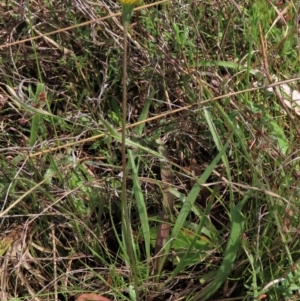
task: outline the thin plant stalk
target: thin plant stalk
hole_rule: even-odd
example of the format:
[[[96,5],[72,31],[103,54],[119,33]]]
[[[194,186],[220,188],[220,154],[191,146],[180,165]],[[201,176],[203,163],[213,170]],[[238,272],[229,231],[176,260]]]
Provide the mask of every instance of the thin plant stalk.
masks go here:
[[[130,225],[128,208],[126,186],[127,188],[127,173],[126,142],[126,129],[127,107],[127,44],[127,40],[128,24],[124,21],[124,41],[123,64],[123,85],[122,90],[123,88],[122,99],[122,142],[121,140],[122,146],[122,169],[123,173],[122,184],[122,195],[121,193],[122,201],[122,225],[123,229],[126,249],[130,258],[131,264],[133,264],[134,259],[131,241],[129,239],[131,231],[130,230]]]
[[[131,224],[129,218],[129,210],[127,200],[127,194],[126,190],[127,184],[127,175],[126,140],[126,129],[127,107],[127,55],[128,39],[127,41],[129,23],[133,12],[133,8],[136,1],[134,0],[129,1],[127,0],[121,0],[123,12],[124,41],[123,46],[123,69],[122,82],[123,80],[122,93],[122,149],[122,167],[123,175],[121,200],[122,206],[122,230],[125,247],[127,254],[128,254],[130,267],[133,274],[134,280],[134,288],[136,296],[136,300],[139,300],[138,287],[138,278],[136,264],[136,257],[135,259],[132,243],[133,241],[131,229]]]

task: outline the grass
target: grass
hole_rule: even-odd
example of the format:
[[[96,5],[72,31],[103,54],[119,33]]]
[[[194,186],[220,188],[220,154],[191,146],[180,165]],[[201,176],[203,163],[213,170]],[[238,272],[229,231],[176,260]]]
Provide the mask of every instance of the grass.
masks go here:
[[[128,29],[126,97],[127,114],[122,106],[123,78],[123,30],[120,4],[114,1],[95,2],[41,0],[34,2],[27,0],[23,9],[12,1],[1,1],[0,48],[0,196],[0,288],[0,300],[58,300],[95,301],[120,300],[299,300],[299,294],[299,166],[298,162],[299,134],[297,103],[285,92],[284,87],[296,92],[299,72],[298,2],[281,3],[274,1],[202,1],[142,3],[135,12]],[[122,173],[126,169],[128,174],[122,203]],[[122,165],[122,140],[126,147],[126,168]],[[122,134],[123,116],[126,122],[126,135]],[[124,222],[130,232],[124,233]]]

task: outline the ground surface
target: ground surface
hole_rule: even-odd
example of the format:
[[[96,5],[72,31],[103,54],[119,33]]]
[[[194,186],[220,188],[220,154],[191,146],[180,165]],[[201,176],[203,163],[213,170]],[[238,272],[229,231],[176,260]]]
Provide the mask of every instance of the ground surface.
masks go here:
[[[105,301],[104,296],[110,300],[295,300],[299,299],[299,168],[298,158],[300,133],[297,99],[299,66],[298,29],[299,2],[295,1],[173,1],[146,7],[141,2],[130,23],[128,39],[127,167],[128,171],[127,196],[131,228],[128,237],[124,237],[124,218],[121,208],[122,165],[120,135],[121,122],[123,30],[120,3],[112,1],[57,1],[45,0],[17,2],[0,0],[0,301],[49,300]],[[129,253],[128,242],[133,246],[134,254]]]

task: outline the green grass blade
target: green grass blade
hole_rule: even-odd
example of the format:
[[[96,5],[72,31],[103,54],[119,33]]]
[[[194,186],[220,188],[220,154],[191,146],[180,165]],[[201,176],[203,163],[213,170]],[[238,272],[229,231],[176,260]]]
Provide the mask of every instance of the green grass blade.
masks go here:
[[[39,127],[40,127],[41,115],[39,114],[35,114],[33,117],[32,121],[30,134],[29,145],[31,148],[36,143],[38,135]]]
[[[223,261],[215,277],[212,282],[207,285],[201,292],[201,293],[194,297],[191,301],[205,301],[215,293],[226,280],[230,273],[232,269],[237,253],[238,253],[241,242],[244,226],[245,218],[241,211],[243,207],[251,195],[251,191],[248,191],[245,195],[243,199],[231,210],[231,231],[228,240],[225,252]]]
[[[177,218],[169,240],[169,242],[173,240],[172,239],[177,237],[185,222],[188,215],[192,209],[193,206],[195,201],[201,190],[201,186],[197,183],[196,183],[191,190],[186,199],[183,205]],[[206,169],[199,179],[198,178],[199,183],[205,183],[224,154],[228,146],[230,140],[229,138],[227,142],[224,146],[220,151],[219,153],[212,162]],[[165,249],[165,254],[168,254],[170,250],[172,244],[168,243],[167,242]],[[163,265],[164,261],[163,259],[160,265],[158,275],[159,275]]]
[[[140,115],[138,119],[139,122],[145,120],[147,118],[149,111],[150,106],[152,102],[152,101],[148,99],[145,104]],[[135,131],[139,138],[142,134],[146,123],[141,123],[135,127]],[[150,97],[151,98],[154,96]]]
[[[149,260],[151,256],[150,251],[150,235],[149,222],[146,205],[144,197],[138,177],[138,171],[134,161],[134,157],[132,151],[128,149],[129,161],[130,165],[132,169],[133,191],[136,201],[140,218],[143,236],[145,244],[145,248],[147,259]]]
[[[214,141],[219,151],[222,147],[222,143],[217,130],[212,120],[210,113],[207,109],[204,109],[204,111],[205,117]],[[226,172],[229,182],[232,182],[231,176],[229,163],[225,153],[224,153],[222,157],[222,160],[226,170]],[[230,205],[233,206],[233,198],[234,200],[233,194],[232,187],[233,186],[229,185],[230,195]]]
[[[172,274],[173,278],[174,277],[178,274],[185,269],[185,262],[187,262],[194,247],[197,241],[197,236],[201,236],[202,230],[206,223],[210,223],[210,222],[207,217],[209,214],[212,206],[212,202],[210,201],[206,207],[202,216],[200,220],[200,222],[195,233],[196,234],[185,254],[178,265],[176,267]],[[197,254],[199,255],[199,259],[204,252],[208,248],[204,248],[200,250],[198,250]],[[212,229],[213,228],[215,226],[211,225]],[[215,237],[213,238],[216,238],[216,234]]]
[[[145,147],[138,143],[134,142],[127,138],[126,139],[126,145],[129,146],[145,151],[147,154],[151,154],[156,157],[159,158],[164,159],[164,157],[158,152],[152,150],[152,149]],[[102,119],[100,120],[107,129],[113,138],[114,138],[119,142],[121,142],[121,136],[106,120]]]

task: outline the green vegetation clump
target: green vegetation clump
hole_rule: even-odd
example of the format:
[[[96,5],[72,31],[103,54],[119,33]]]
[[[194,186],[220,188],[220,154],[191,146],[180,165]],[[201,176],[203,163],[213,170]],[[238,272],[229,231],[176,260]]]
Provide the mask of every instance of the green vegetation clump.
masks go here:
[[[299,1],[186,1],[139,3],[129,23],[123,28],[121,4],[115,1],[79,1],[27,0],[21,5],[9,0],[0,3],[0,301],[47,300],[105,301],[110,300],[153,301],[176,300],[299,300],[299,176],[299,154],[300,142],[298,77],[299,71]],[[134,5],[133,1],[123,1],[123,13],[125,4]]]

